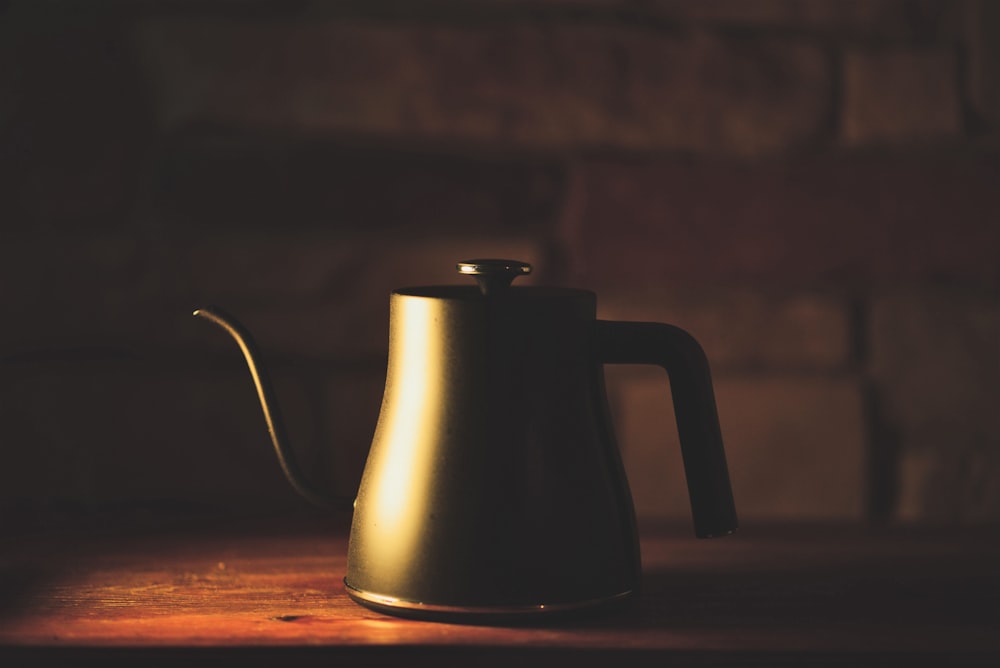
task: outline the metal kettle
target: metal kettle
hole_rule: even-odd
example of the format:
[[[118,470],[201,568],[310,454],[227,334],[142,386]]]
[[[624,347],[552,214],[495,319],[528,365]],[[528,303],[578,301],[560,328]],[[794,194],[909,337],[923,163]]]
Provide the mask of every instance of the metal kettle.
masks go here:
[[[350,596],[360,604],[393,615],[450,620],[524,619],[600,607],[627,599],[639,590],[641,567],[633,505],[608,413],[602,365],[610,363],[657,364],[668,370],[696,533],[701,538],[731,534],[737,522],[707,360],[699,344],[685,331],[667,324],[596,320],[596,295],[585,290],[511,286],[513,278],[531,272],[528,264],[506,260],[473,260],[457,264],[460,273],[475,277],[478,284],[397,289],[390,296],[389,355],[385,391],[376,430],[353,509],[345,585]],[[253,377],[279,461],[293,487],[314,502],[351,508],[351,499],[334,499],[310,486],[293,461],[270,385],[251,336],[234,318],[207,307],[194,312],[225,328],[241,347]]]

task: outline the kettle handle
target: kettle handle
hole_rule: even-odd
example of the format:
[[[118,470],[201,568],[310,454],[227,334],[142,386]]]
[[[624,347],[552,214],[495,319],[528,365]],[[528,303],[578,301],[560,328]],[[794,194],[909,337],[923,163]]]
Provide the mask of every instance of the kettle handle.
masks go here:
[[[659,323],[603,321],[598,320],[596,330],[597,356],[601,362],[617,364],[654,364],[663,367],[668,373],[696,535],[702,538],[729,535],[737,529],[738,523],[725,455],[708,361],[700,344],[686,331],[675,326]]]

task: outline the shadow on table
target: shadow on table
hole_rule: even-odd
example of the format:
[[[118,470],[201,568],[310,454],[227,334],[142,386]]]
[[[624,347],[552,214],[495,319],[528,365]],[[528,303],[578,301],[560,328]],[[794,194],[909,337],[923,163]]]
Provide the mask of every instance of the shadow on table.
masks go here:
[[[1000,625],[1000,569],[963,569],[951,563],[947,569],[928,557],[901,564],[891,561],[876,562],[837,568],[828,566],[812,569],[800,566],[791,571],[693,572],[669,571],[644,573],[642,593],[627,607],[584,623],[606,628],[654,626],[658,628],[739,625],[743,627],[758,625],[785,627],[876,623],[945,625],[950,624]]]

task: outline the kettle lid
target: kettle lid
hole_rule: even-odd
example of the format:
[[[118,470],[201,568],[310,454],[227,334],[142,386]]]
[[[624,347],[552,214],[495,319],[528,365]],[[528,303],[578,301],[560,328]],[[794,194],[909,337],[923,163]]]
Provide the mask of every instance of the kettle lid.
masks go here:
[[[507,289],[515,278],[530,274],[532,270],[531,264],[519,261],[506,259],[472,259],[463,261],[457,263],[456,268],[462,274],[473,276],[476,280],[483,295],[487,296]]]

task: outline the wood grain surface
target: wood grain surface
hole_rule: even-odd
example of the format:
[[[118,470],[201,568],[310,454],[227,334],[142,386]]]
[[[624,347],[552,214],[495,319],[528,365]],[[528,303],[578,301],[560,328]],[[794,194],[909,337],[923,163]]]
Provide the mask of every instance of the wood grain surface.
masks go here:
[[[643,528],[644,589],[630,605],[595,615],[526,626],[486,626],[416,621],[384,616],[356,605],[346,595],[342,581],[346,563],[347,525],[343,518],[305,517],[258,520],[219,518],[148,523],[82,524],[7,533],[0,569],[0,664],[13,665],[14,660],[69,665],[458,665],[548,664],[563,661],[592,666],[626,661],[632,665],[810,664],[833,665],[883,664],[888,660],[1000,666],[1000,533],[993,527],[970,529],[879,529],[850,526],[752,526],[727,539],[698,541],[686,526]]]

